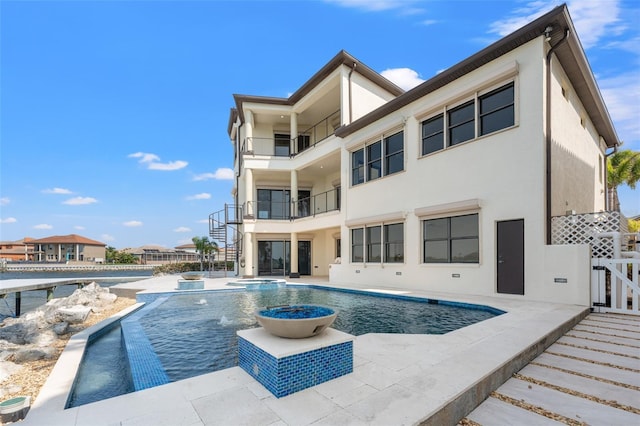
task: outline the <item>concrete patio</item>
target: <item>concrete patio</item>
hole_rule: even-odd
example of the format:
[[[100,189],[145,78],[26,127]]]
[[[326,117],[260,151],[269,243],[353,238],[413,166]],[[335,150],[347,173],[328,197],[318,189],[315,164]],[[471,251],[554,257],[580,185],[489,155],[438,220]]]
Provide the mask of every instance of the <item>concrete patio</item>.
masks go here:
[[[555,355],[564,350],[590,351],[569,346],[556,348],[572,336],[562,336],[584,319],[590,310],[580,306],[525,302],[505,298],[469,296],[426,292],[401,292],[410,295],[494,306],[508,313],[444,335],[405,335],[369,334],[356,337],[354,344],[354,369],[353,373],[282,398],[276,398],[244,371],[236,367],[65,410],[64,407],[84,346],[70,342],[36,400],[23,424],[32,425],[361,425],[455,424],[461,417],[480,424],[535,424],[528,420],[533,412],[506,402],[497,393],[518,400],[528,391],[544,387],[545,376],[536,376],[535,371],[551,357],[565,364],[577,364],[574,359]],[[604,424],[640,423],[639,407],[640,363],[638,355],[638,319],[625,317],[622,322],[630,341],[612,340],[597,356],[603,363],[616,364],[622,358],[625,362],[620,378],[611,380],[629,384],[624,388],[608,382],[609,393],[602,394],[601,399],[613,394],[621,405],[634,405],[631,411],[598,401],[561,411],[569,405],[562,401],[560,408],[549,407],[546,411],[597,425],[602,417],[593,413],[606,409],[610,411]],[[113,291],[120,293],[174,291],[177,276],[164,276],[116,286]],[[582,388],[569,376],[552,373],[561,385],[590,396],[592,387]],[[223,289],[232,278],[206,278],[205,289]],[[544,388],[529,404],[535,407],[540,400],[564,401]],[[521,377],[509,379],[524,367],[520,375],[538,377],[538,382],[523,383]],[[601,316],[591,315],[571,333],[579,331]],[[579,345],[602,347],[604,343],[584,339]],[[326,285],[328,281],[306,279],[290,281]],[[553,420],[535,414],[540,424]],[[369,288],[373,291],[389,291],[382,288]],[[542,354],[552,344],[562,337],[560,341]],[[482,403],[497,388],[496,394]],[[506,407],[504,412],[494,407]]]

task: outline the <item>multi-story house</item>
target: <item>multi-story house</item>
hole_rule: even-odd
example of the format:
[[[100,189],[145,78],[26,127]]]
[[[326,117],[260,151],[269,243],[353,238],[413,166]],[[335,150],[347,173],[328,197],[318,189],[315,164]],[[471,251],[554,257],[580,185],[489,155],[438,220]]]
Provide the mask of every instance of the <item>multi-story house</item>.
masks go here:
[[[101,263],[105,261],[106,248],[106,244],[98,241],[94,240],[75,234],[60,236],[52,236],[40,239],[31,240],[30,243],[34,245],[34,250],[35,260],[41,262],[66,262],[70,261],[89,262],[96,262]]]
[[[494,295],[589,305],[590,246],[586,245],[551,245],[551,217],[573,213],[599,212],[606,209],[606,157],[620,143],[566,7],[561,6],[405,93],[343,50],[288,99],[236,95],[227,130],[235,149],[235,204],[212,216],[210,233],[218,240],[230,239],[239,244],[239,273],[244,276],[285,275],[329,276],[331,283],[358,286],[429,290],[463,294]]]

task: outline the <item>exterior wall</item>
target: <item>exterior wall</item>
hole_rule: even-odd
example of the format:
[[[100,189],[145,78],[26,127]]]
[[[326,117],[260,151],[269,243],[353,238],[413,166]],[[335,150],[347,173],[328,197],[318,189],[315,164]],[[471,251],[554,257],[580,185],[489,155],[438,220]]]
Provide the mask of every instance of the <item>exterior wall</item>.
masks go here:
[[[496,228],[499,221],[524,218],[525,284],[525,299],[563,301],[547,290],[548,277],[545,270],[548,265],[559,276],[564,274],[579,277],[576,272],[567,273],[545,245],[544,113],[544,45],[539,38],[496,60],[346,138],[344,143],[347,148],[342,154],[343,186],[348,188],[344,197],[346,224],[371,219],[371,225],[379,223],[385,216],[394,218],[389,224],[404,220],[405,260],[402,264],[350,263],[350,230],[346,225],[342,229],[343,256],[341,264],[331,266],[330,279],[336,283],[418,289],[458,293],[496,295]],[[518,69],[515,78],[515,126],[420,158],[420,122],[441,110],[443,106],[466,100],[471,92],[500,86],[509,81],[495,77],[508,75],[515,63]],[[478,211],[480,259],[479,264],[422,264],[422,218],[415,214],[418,209],[448,205],[477,199],[477,207],[448,214],[445,206],[439,216],[450,216]],[[368,141],[389,129],[396,129],[400,125],[404,130],[405,166],[402,172],[355,186],[350,185],[350,151],[361,147]],[[567,302],[581,300],[569,291],[563,297]],[[578,283],[588,293],[588,281]]]
[[[552,104],[551,108],[552,116],[551,122],[552,134],[552,215],[557,216],[573,210],[577,213],[589,213],[605,210],[606,188],[604,165],[604,153],[600,146],[599,136],[558,60],[552,60],[551,96]]]
[[[352,117],[352,121],[354,121],[370,112],[374,109],[384,104],[388,101],[394,98],[394,96],[381,89],[370,81],[354,71],[351,80],[351,89],[352,103],[351,107]],[[347,115],[347,123],[348,121],[348,113]]]

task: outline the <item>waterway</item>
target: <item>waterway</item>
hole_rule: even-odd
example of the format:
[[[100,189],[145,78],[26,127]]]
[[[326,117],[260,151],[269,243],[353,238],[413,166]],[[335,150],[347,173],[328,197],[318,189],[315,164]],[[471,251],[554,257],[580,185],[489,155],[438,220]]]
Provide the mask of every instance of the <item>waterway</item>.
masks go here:
[[[112,270],[110,271],[86,271],[34,272],[16,272],[10,271],[0,272],[0,280],[13,279],[42,279],[87,278],[96,277],[96,283],[103,287],[109,287],[124,282],[129,282],[152,277],[153,270]],[[21,315],[33,310],[47,302],[46,290],[34,290],[32,291],[26,291],[21,293]],[[0,299],[0,321],[7,317],[13,317],[15,313],[15,294],[9,294],[6,298]],[[69,296],[78,288],[73,285],[58,286],[54,291],[54,298],[60,298]],[[99,278],[108,278],[106,281]]]

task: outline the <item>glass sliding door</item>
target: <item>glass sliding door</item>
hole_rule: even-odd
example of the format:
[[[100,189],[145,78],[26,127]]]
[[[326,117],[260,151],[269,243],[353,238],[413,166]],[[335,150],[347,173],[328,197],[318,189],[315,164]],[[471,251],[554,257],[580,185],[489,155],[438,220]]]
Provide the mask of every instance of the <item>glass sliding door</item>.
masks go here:
[[[290,241],[258,241],[258,276],[286,276],[290,275],[291,249]],[[311,241],[298,241],[298,272],[302,275],[311,275]]]

